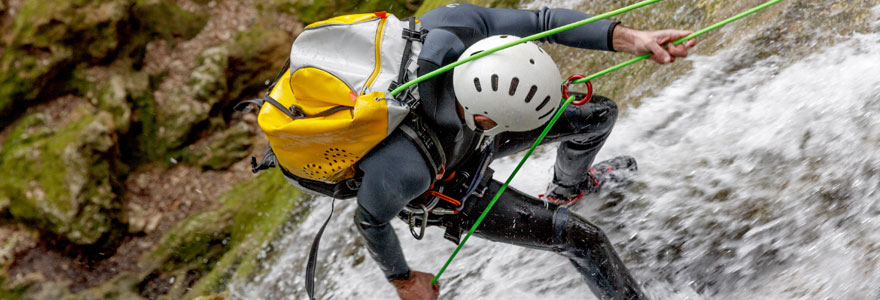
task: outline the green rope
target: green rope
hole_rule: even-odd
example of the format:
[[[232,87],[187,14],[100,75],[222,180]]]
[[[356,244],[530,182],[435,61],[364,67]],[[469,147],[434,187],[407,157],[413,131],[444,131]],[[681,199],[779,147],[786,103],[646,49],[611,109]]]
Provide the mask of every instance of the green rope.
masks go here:
[[[554,116],[528,151],[496,194],[446,262],[437,274],[432,280],[432,284],[436,283],[469,238],[475,231],[512,180],[555,123],[575,97],[572,96],[565,100]],[[740,14],[705,28],[672,43],[677,45],[712,30],[716,29],[736,20],[764,9],[774,4],[781,2],[783,0],[772,0]],[[643,59],[650,57],[650,53],[633,59],[613,67],[584,78],[572,82],[582,83],[606,74]]]
[[[424,75],[418,77],[396,88],[390,92],[390,96],[395,96],[399,93],[416,84],[450,70],[460,65],[480,58],[501,50],[526,42],[539,39],[568,30],[630,11],[647,5],[662,1],[663,0],[648,0],[642,2],[589,18],[563,26],[525,37],[518,40],[501,45],[479,53],[468,58],[451,63],[441,68]]]
[[[673,42],[674,45],[678,45],[686,41],[728,24],[749,15],[773,5],[782,1],[783,0],[772,0],[749,10],[700,30]],[[572,84],[583,83],[617,70],[644,59],[649,58],[652,54],[645,54],[601,71],[585,77],[585,78],[574,80],[573,79]]]

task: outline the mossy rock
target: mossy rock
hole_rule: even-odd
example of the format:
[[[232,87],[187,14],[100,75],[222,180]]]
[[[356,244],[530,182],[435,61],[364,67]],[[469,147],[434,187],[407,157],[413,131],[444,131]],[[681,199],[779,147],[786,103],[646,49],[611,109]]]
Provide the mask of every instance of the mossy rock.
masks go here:
[[[456,3],[468,3],[484,7],[501,8],[517,8],[521,5],[521,0],[474,0],[464,1],[442,0],[426,0],[415,13],[416,16],[420,16],[433,9],[444,5]]]
[[[265,83],[274,79],[284,65],[287,59],[294,36],[287,32],[258,22],[258,24],[242,32],[238,33],[234,39],[228,46],[230,50],[229,67],[226,74],[229,89],[227,96],[233,103],[226,103],[221,107],[228,108],[240,101],[242,96],[259,94],[265,91],[267,87]]]
[[[229,51],[227,47],[221,46],[206,49],[199,55],[197,67],[191,72],[189,80],[183,89],[185,93],[202,102],[211,106],[220,101],[227,94],[226,71],[229,65]]]
[[[187,40],[200,32],[207,22],[207,12],[187,12],[170,0],[62,0],[58,1],[24,1],[12,22],[7,22],[2,29],[2,47],[4,51],[0,58],[0,127],[7,125],[17,114],[37,100],[57,97],[70,90],[66,84],[77,63],[102,64],[112,61],[117,55],[128,56],[138,56],[143,54],[146,43],[156,37],[168,39],[182,38]]]
[[[122,135],[128,133],[132,122],[132,103],[138,99],[149,96],[148,76],[142,72],[135,72],[128,68],[128,63],[121,63],[115,65],[108,70],[103,71],[101,76],[91,75],[84,65],[76,69],[72,79],[69,84],[75,91],[98,109],[109,113],[113,118],[113,127],[117,134]]]
[[[154,252],[146,254],[141,258],[142,264],[150,266],[149,273],[139,285],[142,293],[154,298],[167,299],[191,299],[222,291],[231,279],[246,279],[253,276],[272,251],[269,242],[295,226],[307,211],[302,204],[308,199],[286,181],[279,171],[263,172],[253,179],[238,185],[217,200],[223,205],[216,210],[191,216],[177,224],[165,234]],[[175,282],[170,285],[162,285],[167,282]]]
[[[19,300],[28,299],[26,297],[34,285],[33,282],[12,282],[7,278],[5,274],[0,273],[0,299],[9,300]]]
[[[139,27],[143,30],[161,38],[166,39],[181,38],[185,40],[191,39],[201,31],[207,23],[209,15],[203,11],[189,12],[177,6],[176,1],[168,0],[137,0],[132,10],[135,20]]]
[[[158,131],[149,134],[155,134],[155,139],[151,141],[153,147],[157,147],[160,154],[171,150],[178,149],[192,140],[191,134],[198,123],[208,120],[213,105],[225,97],[226,89],[225,71],[228,65],[228,49],[222,46],[205,49],[198,58],[199,64],[194,68],[186,85],[176,91],[162,102],[153,107],[156,113],[155,119]]]
[[[9,202],[8,212],[15,219],[38,229],[53,232],[77,244],[92,244],[111,229],[112,224],[119,218],[120,206],[116,192],[114,171],[116,167],[111,162],[116,150],[116,138],[112,128],[113,123],[111,114],[97,111],[85,103],[71,110],[60,124],[54,124],[47,113],[34,113],[25,117],[9,134],[0,150],[0,177],[4,178],[0,184],[0,202]]]
[[[251,126],[244,122],[237,122],[225,130],[216,133],[196,143],[186,147],[181,153],[182,161],[188,164],[198,166],[204,169],[211,170],[220,170],[225,169],[244,158],[251,152],[253,143],[252,130]]]
[[[301,22],[308,24],[340,15],[362,13],[368,13],[380,11],[386,11],[400,17],[404,17],[412,15],[418,9],[423,0],[393,0],[385,1],[363,0],[321,0],[299,1],[277,0],[256,0],[257,7],[264,11],[278,11],[297,16]]]
[[[4,50],[0,58],[0,120],[0,127],[7,125],[15,114],[19,113],[42,95],[57,96],[64,90],[64,78],[72,69],[74,62],[81,61],[90,61],[95,62],[104,60],[116,51],[122,43],[118,29],[122,28],[128,16],[129,0],[68,0],[64,1],[24,1],[15,16],[14,20],[7,22],[2,30],[2,42]]]

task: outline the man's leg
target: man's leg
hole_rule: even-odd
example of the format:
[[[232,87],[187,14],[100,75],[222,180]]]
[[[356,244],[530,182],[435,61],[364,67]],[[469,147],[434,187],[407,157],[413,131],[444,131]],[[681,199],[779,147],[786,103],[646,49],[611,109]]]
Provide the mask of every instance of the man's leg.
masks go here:
[[[369,251],[388,279],[398,279],[410,272],[397,238],[390,223],[410,200],[415,198],[428,189],[433,176],[417,147],[398,130],[388,137],[361,160],[359,166],[364,175],[358,194],[357,202],[358,206],[355,216],[355,224],[365,239]]]
[[[563,207],[534,198],[516,190],[508,187],[475,232],[477,236],[499,242],[556,252],[568,258],[582,275],[595,295],[601,299],[645,299],[645,297],[601,229]],[[464,209],[458,216],[463,228],[470,228],[500,188],[502,184],[492,179],[483,197],[477,198],[470,198]]]
[[[567,186],[576,186],[585,180],[589,174],[589,170],[597,154],[610,134],[616,120],[618,112],[617,105],[611,100],[602,96],[593,96],[590,102],[581,106],[569,106],[542,142],[542,144],[557,142],[561,142],[558,148],[556,162],[554,168],[554,183]],[[504,133],[498,135],[495,140],[496,157],[501,157],[513,154],[528,149],[545,128],[541,127],[531,131]]]

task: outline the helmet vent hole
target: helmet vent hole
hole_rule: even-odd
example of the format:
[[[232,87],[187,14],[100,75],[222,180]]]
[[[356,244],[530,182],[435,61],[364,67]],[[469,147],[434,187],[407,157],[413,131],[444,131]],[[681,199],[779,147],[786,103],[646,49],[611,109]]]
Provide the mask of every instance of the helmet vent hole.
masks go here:
[[[507,35],[501,35],[500,38],[506,38],[509,36]]]
[[[537,86],[533,85],[530,89],[525,99],[525,103],[529,103],[533,98],[537,91]]]
[[[517,77],[514,77],[511,81],[509,90],[509,94],[510,96],[514,96],[516,92],[518,86],[519,80]]]
[[[498,82],[499,78],[497,74],[493,74],[491,77],[491,84],[493,92],[498,90]]]
[[[477,92],[481,92],[482,90],[481,84],[479,79],[480,78],[476,77],[474,79],[474,85],[476,89]]]
[[[553,113],[556,109],[555,107],[552,109],[548,110],[548,112],[538,118],[540,120],[544,118],[545,118]]]
[[[478,54],[484,51],[482,50],[478,51],[477,51],[471,54],[470,56],[473,56]]]
[[[530,59],[529,61],[533,66],[535,64],[535,60],[534,59]]]
[[[534,110],[539,111],[545,106],[545,105],[549,103],[551,97],[548,95],[539,106]]]

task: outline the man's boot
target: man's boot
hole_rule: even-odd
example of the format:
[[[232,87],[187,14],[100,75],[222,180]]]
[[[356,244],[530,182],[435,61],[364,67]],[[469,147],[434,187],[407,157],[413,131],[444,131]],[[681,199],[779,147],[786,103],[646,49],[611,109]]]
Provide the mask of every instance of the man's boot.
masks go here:
[[[539,195],[539,198],[562,205],[569,205],[578,201],[586,195],[598,193],[603,185],[610,183],[614,183],[619,184],[626,183],[627,179],[626,173],[637,171],[638,167],[635,159],[630,156],[619,156],[617,157],[594,164],[591,168],[586,179],[579,184],[574,186],[566,186],[558,184],[554,182],[549,185],[545,194]]]

